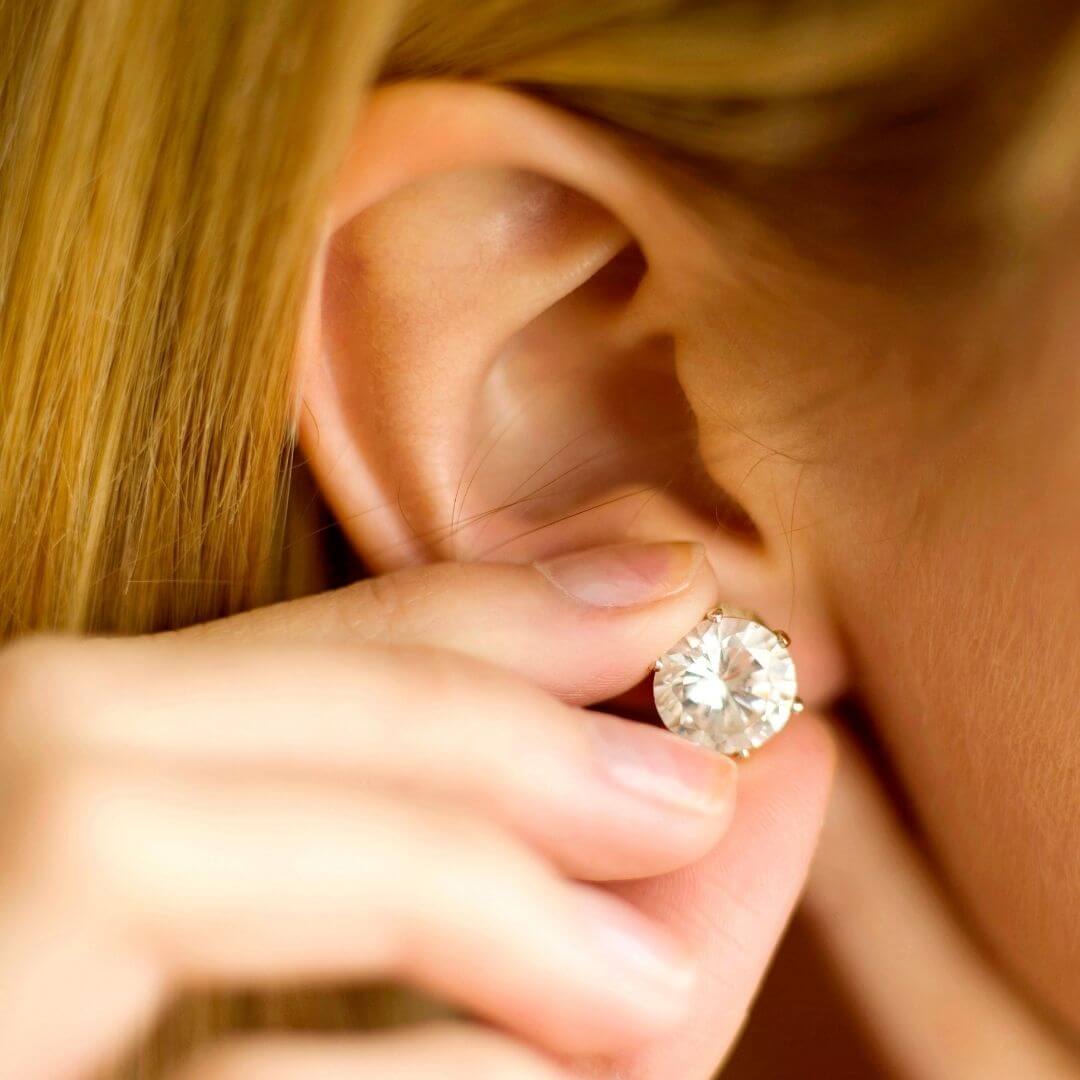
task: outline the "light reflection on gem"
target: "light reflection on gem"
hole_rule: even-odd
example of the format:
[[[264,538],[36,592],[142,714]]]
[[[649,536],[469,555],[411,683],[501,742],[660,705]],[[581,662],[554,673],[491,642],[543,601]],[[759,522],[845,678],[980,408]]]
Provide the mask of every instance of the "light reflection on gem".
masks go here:
[[[659,659],[654,677],[654,697],[660,717],[670,730],[694,742],[730,754],[739,754],[758,747],[783,728],[791,715],[797,692],[795,667],[788,650],[774,631],[751,619],[728,615],[704,620]]]

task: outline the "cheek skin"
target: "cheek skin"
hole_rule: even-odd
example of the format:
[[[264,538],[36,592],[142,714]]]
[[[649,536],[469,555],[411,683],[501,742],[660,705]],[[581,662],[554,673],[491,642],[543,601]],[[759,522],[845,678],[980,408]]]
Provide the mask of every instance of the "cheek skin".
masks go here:
[[[983,942],[1053,1018],[1080,1033],[1080,557],[1080,367],[1076,356],[1080,333],[1080,266],[1058,271],[1035,330],[1014,350],[999,385],[974,398],[946,439],[927,442],[916,457],[926,463],[916,474],[880,474],[883,487],[904,489],[916,510],[908,529],[891,545],[859,544],[860,523],[816,537],[817,553],[848,626],[874,722],[943,876]]]
[[[815,295],[813,305],[788,286],[773,293],[796,298],[786,307],[724,295],[722,305],[738,336],[719,320],[696,355],[687,354],[680,379],[698,420],[701,453],[715,481],[741,501],[792,578],[792,604],[812,592],[823,594],[848,646],[856,686],[945,888],[984,947],[1051,1018],[1080,1033],[1080,482],[1080,263],[1069,244],[1064,264],[1050,267],[1034,302],[1019,305],[1008,326],[1027,329],[1010,348],[1002,339],[968,391],[955,372],[957,355],[945,341],[946,316],[905,318],[836,290]],[[865,364],[863,357],[890,357],[890,363]],[[915,380],[921,370],[935,373],[928,384]]]
[[[1044,324],[1055,328],[1011,358],[996,386],[985,387],[957,408],[954,422],[917,438],[904,436],[881,455],[862,438],[850,439],[805,489],[804,513],[815,522],[798,540],[843,624],[861,694],[931,854],[977,937],[1052,1017],[1080,1032],[1080,495],[1080,368],[1075,357],[1080,317],[1048,314]],[[918,420],[909,425],[883,423],[882,431],[919,428]],[[1080,312],[1078,296],[1056,311]]]
[[[760,429],[753,445],[733,443],[730,424],[709,424],[709,407],[697,405],[703,454],[728,466],[718,481],[736,491],[782,562],[790,560],[796,604],[800,577],[813,576],[848,642],[856,685],[946,888],[985,947],[1052,1017],[1080,1032],[1080,648],[1080,367],[1074,356],[1080,325],[1075,325],[1042,353],[1011,365],[1016,378],[958,407],[953,423],[922,422],[920,397],[897,384],[896,393],[882,393],[882,384],[830,398],[824,409],[789,410],[798,419],[785,429]],[[769,448],[814,446],[803,461]],[[687,392],[717,393],[703,378]]]

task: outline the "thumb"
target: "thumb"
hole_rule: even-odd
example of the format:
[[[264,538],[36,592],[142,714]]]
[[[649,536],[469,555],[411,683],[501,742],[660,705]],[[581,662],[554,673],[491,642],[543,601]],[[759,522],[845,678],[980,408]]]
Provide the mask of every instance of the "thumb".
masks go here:
[[[695,865],[652,879],[616,886],[614,890],[681,936],[699,961],[699,978],[691,1016],[682,1028],[621,1060],[582,1066],[583,1075],[626,1080],[705,1080],[712,1077],[731,1049],[804,884],[825,813],[835,754],[831,736],[820,719],[805,713],[764,750],[739,767],[739,794],[733,824],[714,849]]]

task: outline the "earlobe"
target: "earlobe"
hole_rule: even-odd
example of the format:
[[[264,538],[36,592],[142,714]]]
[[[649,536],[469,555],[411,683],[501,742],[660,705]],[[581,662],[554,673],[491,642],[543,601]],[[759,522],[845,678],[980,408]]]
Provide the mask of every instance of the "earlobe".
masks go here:
[[[391,139],[388,112],[377,108],[342,176],[299,359],[301,446],[321,490],[358,554],[377,572],[435,559],[529,561],[573,549],[631,538],[704,540],[728,601],[764,609],[784,623],[791,582],[761,550],[751,522],[709,481],[697,458],[697,430],[675,367],[685,308],[665,302],[658,286],[681,260],[698,260],[706,243],[602,134],[510,93],[442,84],[418,85],[390,90],[399,136]]]

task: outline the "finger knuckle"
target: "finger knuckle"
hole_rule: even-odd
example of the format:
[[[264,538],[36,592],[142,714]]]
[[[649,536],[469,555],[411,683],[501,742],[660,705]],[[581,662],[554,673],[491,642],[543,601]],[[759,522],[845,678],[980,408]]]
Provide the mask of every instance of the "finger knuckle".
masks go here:
[[[251,1040],[237,1038],[220,1043],[211,1049],[199,1052],[172,1074],[168,1080],[276,1080],[283,1075],[277,1041],[269,1039]]]
[[[497,703],[506,705],[522,701],[527,692],[516,677],[497,667],[448,648],[413,644],[390,647],[384,660],[393,664],[402,687],[412,685],[425,704],[462,707],[479,713]]]
[[[11,740],[16,734],[21,735],[26,729],[28,720],[41,712],[47,701],[47,695],[55,683],[58,670],[58,646],[49,638],[26,638],[0,649],[0,720],[5,740]]]
[[[482,1055],[460,1072],[461,1080],[531,1080],[566,1080],[565,1075],[554,1066],[545,1063],[523,1050],[500,1050],[493,1053]]]
[[[510,855],[511,842],[496,826],[465,810],[451,807],[425,808],[417,807],[412,814],[412,831],[416,851],[452,853],[455,862],[488,863]]]
[[[451,638],[444,647],[422,644],[395,646],[394,654],[405,670],[414,674],[423,671],[423,689],[425,700],[467,703],[477,708],[510,707],[523,714],[522,723],[540,723],[553,709],[553,700],[521,676],[491,661],[456,650]]]
[[[430,620],[436,608],[433,602],[435,595],[427,576],[413,573],[378,575],[368,579],[351,592],[342,592],[341,597],[348,600],[341,609],[345,621],[362,620],[365,633],[371,633],[373,626],[379,636],[395,637],[407,627],[413,632],[421,631]]]
[[[79,645],[61,638],[44,636],[23,639],[0,650],[0,738],[9,755],[17,751],[27,752],[53,745],[66,719],[76,714],[83,715],[97,707],[100,696],[94,690],[92,669],[84,662]]]
[[[199,1053],[170,1075],[169,1080],[295,1080],[297,1076],[332,1075],[394,1075],[445,1080],[567,1080],[565,1073],[533,1051],[500,1034],[457,1022],[425,1024],[409,1032],[344,1038],[301,1036],[234,1037]]]
[[[48,636],[23,639],[0,652],[0,768],[3,774],[3,812],[8,842],[7,867],[30,881],[52,881],[55,887],[84,895],[109,879],[104,871],[114,866],[117,830],[114,826],[124,815],[116,812],[112,787],[89,753],[79,752],[77,726],[95,727],[94,711],[104,707],[90,668],[98,667],[98,657],[87,657],[85,644]]]
[[[476,589],[476,567],[460,563],[444,562],[397,572],[375,576],[340,590],[335,594],[338,614],[348,632],[360,630],[364,638],[377,637],[417,639],[435,635],[447,622],[447,603],[460,596],[474,594]]]
[[[461,881],[472,881],[492,896],[528,897],[532,904],[550,892],[553,876],[548,864],[510,832],[477,814],[465,810],[441,807],[418,813],[414,837],[414,854],[424,862],[431,887],[442,895],[455,897]]]
[[[492,1031],[449,1022],[430,1025],[429,1032],[432,1042],[440,1047],[440,1057],[444,1066],[446,1080],[566,1080],[566,1074],[539,1054],[505,1035]]]
[[[116,910],[116,896],[125,878],[113,859],[105,859],[99,843],[101,830],[90,825],[100,820],[102,798],[88,794],[85,779],[73,775],[77,770],[56,769],[46,770],[27,769],[19,773],[15,786],[3,792],[4,846],[4,876],[10,896],[45,898],[57,918],[72,916],[83,922],[109,918]]]
[[[32,771],[23,786],[22,797],[16,816],[20,833],[25,839],[25,865],[36,877],[47,879],[66,894],[79,894],[89,901],[91,895],[104,895],[115,889],[125,876],[118,852],[120,831],[115,827],[128,811],[126,807],[116,807],[109,785],[100,783],[93,769],[72,765]]]

